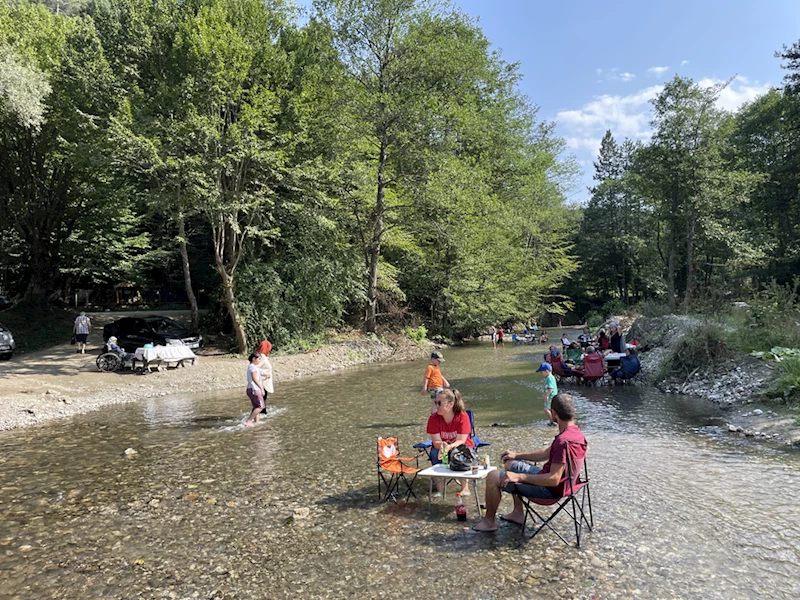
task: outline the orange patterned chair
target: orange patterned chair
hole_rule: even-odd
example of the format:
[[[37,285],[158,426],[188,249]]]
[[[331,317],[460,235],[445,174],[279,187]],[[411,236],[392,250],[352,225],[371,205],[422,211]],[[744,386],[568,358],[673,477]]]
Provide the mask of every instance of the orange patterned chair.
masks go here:
[[[418,463],[418,456],[412,457],[399,457],[399,447],[397,439],[393,437],[387,438],[377,437],[377,446],[378,496],[380,502],[385,502],[390,499],[397,504],[399,497],[407,502],[411,496],[417,497],[411,488],[420,469]],[[412,475],[411,481],[407,480],[407,475]],[[404,487],[401,490],[401,482]]]

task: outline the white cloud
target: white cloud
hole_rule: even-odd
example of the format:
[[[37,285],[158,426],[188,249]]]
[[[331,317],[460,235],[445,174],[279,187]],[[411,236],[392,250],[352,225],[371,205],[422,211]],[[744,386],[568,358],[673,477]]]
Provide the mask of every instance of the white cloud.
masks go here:
[[[618,67],[616,67],[609,69],[596,68],[596,75],[602,79],[600,80],[618,80],[627,82],[636,78],[635,74],[628,72],[621,72]]]
[[[593,170],[592,161],[596,160],[602,138],[606,130],[610,130],[618,143],[625,139],[648,141],[652,135],[650,124],[652,117],[652,106],[649,102],[663,90],[664,85],[652,85],[627,95],[604,95],[596,96],[589,102],[577,109],[559,111],[556,117],[558,131],[584,170],[584,184],[589,185],[589,178]],[[720,108],[727,110],[736,110],[745,102],[751,101],[769,90],[770,86],[752,82],[743,76],[738,76],[733,79],[728,87],[721,91],[717,103]],[[719,85],[722,80],[706,78],[697,82],[703,86]],[[598,75],[603,70],[598,69]]]
[[[641,139],[649,138],[650,106],[648,102],[662,90],[664,86],[652,86],[626,96],[618,96],[606,95],[598,96],[578,110],[560,111],[555,119],[566,131],[567,143],[574,149],[589,149],[589,140],[599,140],[607,128],[619,139],[626,137]]]
[[[671,68],[668,66],[654,66],[647,69],[647,73],[654,76],[659,77],[663,76]]]
[[[743,76],[736,76],[727,87],[720,92],[716,103],[719,108],[729,111],[735,111],[743,104],[751,101],[770,90],[770,84],[757,84],[757,82],[751,85],[749,80]],[[723,83],[723,80],[711,78],[705,78],[698,81],[698,85],[705,87],[709,87]]]
[[[682,60],[680,64],[681,67],[686,66],[684,65],[689,64],[689,61],[687,60]]]

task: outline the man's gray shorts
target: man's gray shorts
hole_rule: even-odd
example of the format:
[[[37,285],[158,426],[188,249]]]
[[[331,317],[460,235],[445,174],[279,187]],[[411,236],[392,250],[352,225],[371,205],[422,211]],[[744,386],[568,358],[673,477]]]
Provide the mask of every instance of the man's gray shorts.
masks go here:
[[[506,492],[532,498],[555,499],[560,497],[551,488],[543,486],[517,483],[510,483],[500,489]],[[511,472],[523,474],[537,474],[541,472],[540,468],[526,461],[520,460],[514,460],[511,465]],[[499,475],[502,478],[506,471],[500,471]]]

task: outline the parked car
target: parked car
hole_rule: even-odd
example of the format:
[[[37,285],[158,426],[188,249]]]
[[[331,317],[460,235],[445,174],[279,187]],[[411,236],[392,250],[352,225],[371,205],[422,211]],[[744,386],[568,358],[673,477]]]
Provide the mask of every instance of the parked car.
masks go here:
[[[191,349],[196,349],[202,346],[203,342],[202,336],[190,330],[180,323],[170,318],[158,316],[151,316],[147,317],[126,317],[105,325],[103,329],[103,338],[105,342],[112,336],[117,337],[119,346],[127,352],[132,352],[148,343],[156,345],[168,345],[179,341]]]
[[[0,324],[0,359],[5,360],[10,359],[14,354],[16,347],[12,332]]]

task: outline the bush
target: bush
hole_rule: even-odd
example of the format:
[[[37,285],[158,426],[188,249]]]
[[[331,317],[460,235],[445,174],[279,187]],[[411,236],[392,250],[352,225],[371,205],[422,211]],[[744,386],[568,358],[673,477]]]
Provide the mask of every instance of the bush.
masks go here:
[[[767,392],[773,396],[779,396],[788,401],[800,401],[800,358],[790,358],[780,362],[776,372],[776,376]]]
[[[662,301],[654,299],[649,299],[643,301],[636,306],[635,311],[641,314],[642,316],[650,318],[658,318],[670,314],[670,312],[668,304]]]
[[[595,329],[599,327],[604,323],[605,319],[602,314],[596,311],[591,311],[586,314],[585,321],[587,326],[591,329]]]
[[[609,317],[625,313],[629,310],[624,303],[619,299],[614,299],[605,303],[602,307],[600,311],[604,316],[604,320]]]
[[[798,316],[800,309],[799,278],[795,278],[792,284],[783,286],[778,285],[773,281],[745,306],[732,309],[725,319],[733,330],[728,335],[729,343],[734,347],[745,352],[761,351],[765,352],[774,347],[800,347],[800,320]]]
[[[713,325],[704,325],[683,336],[673,348],[661,365],[656,379],[663,379],[671,375],[685,377],[698,368],[703,369],[716,363],[730,356],[730,350],[725,341],[724,333],[720,327]]]
[[[419,347],[424,347],[427,341],[427,329],[422,325],[416,328],[407,327],[403,329],[402,333],[414,342]]]

